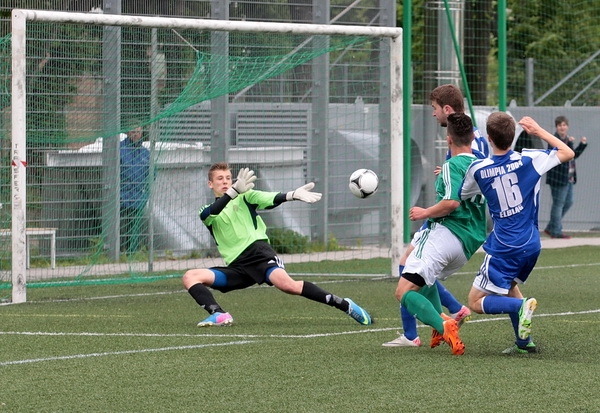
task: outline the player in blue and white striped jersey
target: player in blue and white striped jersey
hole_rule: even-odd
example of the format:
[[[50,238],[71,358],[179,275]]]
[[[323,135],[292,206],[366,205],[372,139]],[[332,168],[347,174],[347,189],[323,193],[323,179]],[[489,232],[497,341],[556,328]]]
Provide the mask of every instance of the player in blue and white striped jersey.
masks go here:
[[[518,285],[525,282],[536,264],[541,248],[538,220],[540,181],[543,174],[559,164],[573,159],[574,153],[563,141],[543,129],[531,117],[524,117],[519,123],[527,133],[540,137],[553,149],[539,150],[524,149],[520,154],[511,150],[516,125],[512,116],[502,112],[495,112],[490,115],[487,121],[486,131],[493,150],[493,157],[473,162],[467,172],[460,191],[461,200],[468,199],[482,193],[487,201],[494,227],[483,245],[486,255],[472,286],[468,299],[471,310],[481,314],[509,314],[516,336],[515,345],[507,349],[504,353],[532,353],[538,351],[531,338],[531,319],[537,304],[536,298],[523,298]]]

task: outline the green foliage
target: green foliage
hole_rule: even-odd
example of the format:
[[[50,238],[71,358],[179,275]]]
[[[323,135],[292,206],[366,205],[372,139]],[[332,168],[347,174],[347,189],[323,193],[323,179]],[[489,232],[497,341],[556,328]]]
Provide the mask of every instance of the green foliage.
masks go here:
[[[534,59],[534,90],[540,95],[553,87],[581,64],[600,48],[600,27],[597,23],[600,10],[597,2],[587,1],[566,2],[557,0],[551,1],[538,0],[525,2],[508,0],[510,11],[508,29],[508,68],[508,97],[524,103],[524,61],[529,58]],[[597,61],[589,64],[568,82],[546,98],[541,104],[561,106],[568,100],[572,99],[587,83],[597,75],[599,68]],[[598,93],[588,93],[581,97],[581,101],[574,102],[578,105],[596,105],[599,101]]]
[[[281,254],[287,253],[288,254],[308,252],[309,246],[309,238],[289,229],[281,228],[267,228],[267,234],[270,240],[271,244],[275,251]]]
[[[534,59],[534,93],[537,98],[554,86],[600,49],[600,9],[597,2],[589,0],[568,1],[564,0],[533,0],[529,1],[507,0],[507,51],[508,63],[507,94],[508,100],[515,99],[520,106],[526,103],[526,73],[525,66],[528,58]],[[474,105],[498,105],[497,77],[498,57],[498,3],[491,0],[470,0],[464,3],[463,60]],[[440,67],[428,68],[428,60],[436,60],[449,51],[436,51],[435,56],[428,56],[429,51],[428,45],[439,33],[439,26],[448,22],[435,20],[446,19],[445,13],[431,13],[432,7],[443,7],[445,2],[425,2],[421,0],[413,0],[411,9],[412,17],[412,72],[415,103],[427,103],[427,95],[430,89],[429,71]],[[573,77],[539,104],[562,106],[566,100],[572,100],[585,86],[592,85],[600,68],[596,60],[588,64]],[[593,106],[598,105],[600,98],[595,89],[588,91],[573,104]],[[402,2],[397,3],[397,26],[402,27],[405,10]],[[461,26],[460,21],[454,21],[455,28]]]
[[[340,251],[346,249],[339,245],[338,241],[333,234],[330,233],[326,244],[320,241],[313,241],[311,245],[311,251],[315,252],[336,251]]]

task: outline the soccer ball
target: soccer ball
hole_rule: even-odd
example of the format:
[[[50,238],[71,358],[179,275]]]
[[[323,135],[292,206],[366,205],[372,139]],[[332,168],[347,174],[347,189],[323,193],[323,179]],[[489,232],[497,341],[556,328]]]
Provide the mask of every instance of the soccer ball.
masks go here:
[[[371,196],[377,191],[379,182],[378,176],[372,170],[363,168],[357,170],[352,173],[349,179],[349,188],[353,195],[359,198],[366,198]]]

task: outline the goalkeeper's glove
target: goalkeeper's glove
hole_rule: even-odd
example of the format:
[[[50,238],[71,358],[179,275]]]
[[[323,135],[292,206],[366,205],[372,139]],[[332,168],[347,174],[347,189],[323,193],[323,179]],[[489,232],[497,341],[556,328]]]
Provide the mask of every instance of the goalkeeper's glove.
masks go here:
[[[239,173],[236,182],[225,192],[232,199],[236,198],[240,194],[242,194],[253,188],[254,188],[254,181],[258,178],[254,175],[254,171],[247,168],[242,168]]]
[[[287,192],[286,197],[286,201],[299,200],[308,203],[314,203],[320,200],[323,194],[316,192],[311,192],[315,185],[313,181],[309,183],[304,185],[296,189],[297,190]]]

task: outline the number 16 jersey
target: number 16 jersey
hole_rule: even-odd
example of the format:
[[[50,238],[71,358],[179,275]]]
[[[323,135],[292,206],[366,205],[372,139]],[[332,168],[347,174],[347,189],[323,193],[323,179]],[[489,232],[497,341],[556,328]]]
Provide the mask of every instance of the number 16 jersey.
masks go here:
[[[539,196],[541,177],[544,173],[560,163],[556,149],[548,150],[525,150],[521,153],[510,151],[503,155],[495,155],[488,159],[478,160],[471,165],[465,176],[460,192],[460,198],[467,199],[480,193],[485,196],[494,226],[483,246],[484,250],[491,255],[497,255],[501,254],[506,257],[522,254],[530,254],[541,249],[540,236],[538,226]]]

